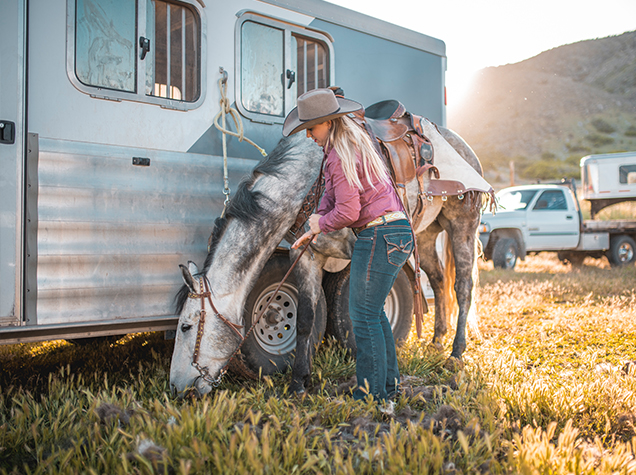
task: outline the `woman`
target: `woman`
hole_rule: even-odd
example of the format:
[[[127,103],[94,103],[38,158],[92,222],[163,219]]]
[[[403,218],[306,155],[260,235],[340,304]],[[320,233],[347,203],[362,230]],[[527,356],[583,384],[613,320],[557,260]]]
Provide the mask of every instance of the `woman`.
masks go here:
[[[413,250],[413,233],[383,162],[375,150],[368,136],[347,114],[362,108],[359,103],[336,96],[330,89],[316,89],[299,96],[297,107],[286,117],[282,135],[288,136],[303,130],[325,151],[323,166],[325,181],[325,191],[318,209],[308,220],[310,229],[291,246],[296,249],[321,232],[327,233],[347,227],[353,228],[357,235],[351,262],[349,312],[357,347],[356,364],[357,386],[353,394],[354,399],[363,399],[370,393],[378,402],[391,398],[397,393],[400,380],[394,338],[384,310],[384,302],[399,272]]]

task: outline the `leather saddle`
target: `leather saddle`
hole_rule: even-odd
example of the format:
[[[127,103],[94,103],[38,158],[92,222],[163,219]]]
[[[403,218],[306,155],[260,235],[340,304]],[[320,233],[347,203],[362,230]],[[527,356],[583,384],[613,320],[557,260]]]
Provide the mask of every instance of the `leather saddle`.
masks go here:
[[[386,100],[374,104],[362,110],[349,115],[353,120],[366,130],[378,152],[383,157],[395,183],[397,192],[406,209],[412,217],[413,225],[416,227],[420,220],[428,196],[432,199],[423,178],[426,173],[437,182],[435,188],[440,188],[439,172],[434,163],[434,149],[430,140],[424,135],[421,124],[421,117],[408,112],[398,100]],[[416,210],[409,209],[406,191],[406,184],[417,178],[418,185],[418,198]]]

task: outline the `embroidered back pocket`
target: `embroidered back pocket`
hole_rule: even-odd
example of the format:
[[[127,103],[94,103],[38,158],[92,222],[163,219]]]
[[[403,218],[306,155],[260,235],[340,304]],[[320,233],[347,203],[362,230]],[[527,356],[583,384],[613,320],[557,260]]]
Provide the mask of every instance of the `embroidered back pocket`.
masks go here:
[[[396,266],[401,267],[405,264],[413,249],[413,235],[409,232],[401,232],[383,235],[387,245],[387,258],[388,262]]]

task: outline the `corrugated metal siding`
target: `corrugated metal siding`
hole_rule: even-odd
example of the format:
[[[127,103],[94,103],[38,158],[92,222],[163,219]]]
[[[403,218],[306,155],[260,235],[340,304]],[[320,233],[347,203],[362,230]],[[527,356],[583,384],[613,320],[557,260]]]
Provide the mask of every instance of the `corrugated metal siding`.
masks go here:
[[[223,202],[223,173],[222,158],[208,155],[128,148],[40,138],[39,151],[37,302],[37,324],[68,323],[168,315],[172,313],[172,299],[182,283],[178,265],[192,259],[201,266],[206,254],[207,242],[214,220],[221,213]],[[243,159],[230,159],[229,164],[233,191],[241,177],[253,168],[255,161]],[[146,157],[150,159],[150,167],[132,166],[132,157]]]

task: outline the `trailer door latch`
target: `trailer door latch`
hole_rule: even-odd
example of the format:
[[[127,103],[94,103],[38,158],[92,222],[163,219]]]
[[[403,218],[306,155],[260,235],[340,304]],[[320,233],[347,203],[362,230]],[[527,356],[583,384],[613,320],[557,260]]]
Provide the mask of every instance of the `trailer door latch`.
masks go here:
[[[5,144],[15,144],[15,123],[8,121],[0,121],[0,143]]]
[[[139,45],[141,49],[140,56],[140,60],[144,60],[146,55],[150,50],[150,39],[149,39],[142,36],[139,39]]]

